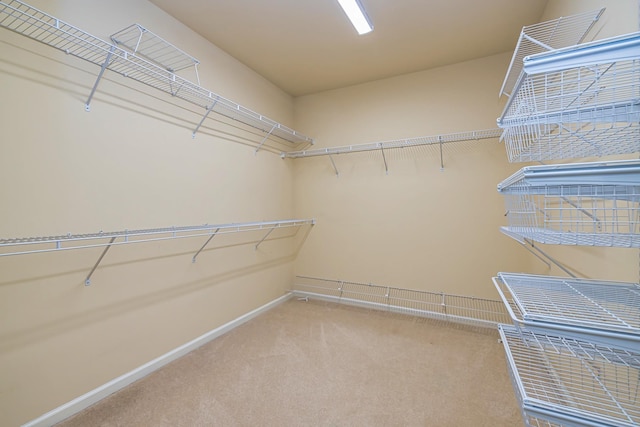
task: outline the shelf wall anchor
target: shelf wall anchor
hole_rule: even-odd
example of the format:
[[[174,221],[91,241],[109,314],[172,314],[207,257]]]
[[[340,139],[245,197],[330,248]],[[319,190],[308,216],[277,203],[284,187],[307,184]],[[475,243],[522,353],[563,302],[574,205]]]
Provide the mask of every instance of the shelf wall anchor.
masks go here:
[[[85,286],[89,286],[91,284],[91,280],[90,280],[92,275],[101,262],[105,255],[112,245],[117,237],[112,237],[109,242],[109,243],[105,248],[95,264],[87,276],[85,280]]]
[[[192,138],[195,138],[196,134],[203,123],[213,109],[217,103],[219,99],[219,95],[210,107],[206,107],[206,112],[192,133]]]
[[[265,240],[266,240],[268,236],[272,233],[275,228],[274,226],[273,228],[269,229],[269,230],[263,238],[256,244],[255,249],[256,250],[257,250],[260,244]]]
[[[88,113],[90,110],[90,104],[93,97],[97,89],[99,83],[105,71],[110,64],[112,56],[115,51],[116,47],[112,46],[109,51],[99,73],[89,96],[85,104],[85,109]]]
[[[256,155],[261,148],[272,133],[276,128],[278,126],[276,122],[269,131],[264,137],[256,149],[254,153]]]
[[[332,164],[335,171],[337,177],[339,177],[339,172],[337,168],[333,158],[331,154],[328,155],[328,156]]]
[[[202,246],[196,253],[193,257],[192,259],[192,263],[195,263],[197,257],[200,253],[216,235],[220,229],[221,228],[217,228],[213,233]]]

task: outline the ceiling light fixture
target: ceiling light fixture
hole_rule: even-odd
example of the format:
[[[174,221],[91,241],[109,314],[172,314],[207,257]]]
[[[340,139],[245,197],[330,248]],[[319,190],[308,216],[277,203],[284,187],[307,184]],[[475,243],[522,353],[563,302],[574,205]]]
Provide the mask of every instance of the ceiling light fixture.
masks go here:
[[[359,0],[337,0],[355,28],[359,35],[362,35],[371,32],[373,28]]]

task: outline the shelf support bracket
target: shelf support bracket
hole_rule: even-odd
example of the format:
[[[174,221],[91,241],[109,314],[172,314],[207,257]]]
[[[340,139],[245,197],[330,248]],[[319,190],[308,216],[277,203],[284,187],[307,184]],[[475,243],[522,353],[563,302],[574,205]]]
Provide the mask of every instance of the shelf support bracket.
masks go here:
[[[388,166],[386,156],[384,151],[384,147],[381,143],[380,145],[381,153],[383,158],[385,169],[385,174],[388,175]]]
[[[266,141],[275,129],[277,126],[277,124],[274,124],[267,134],[264,137],[256,149],[254,153],[255,154],[257,154]]]
[[[440,157],[441,167],[440,171],[442,172],[444,171],[443,152],[443,143],[442,136],[438,136],[439,145]]]
[[[216,235],[220,229],[221,228],[217,228],[213,233],[206,241],[202,246],[196,253],[193,257],[192,259],[192,263],[195,263],[197,257],[200,253]]]
[[[217,103],[219,99],[219,95],[215,101],[214,101],[210,107],[205,107],[206,111],[206,112],[192,133],[192,139],[195,138],[196,134],[203,123],[213,109]]]
[[[95,264],[87,276],[85,280],[85,286],[89,286],[91,284],[91,280],[90,280],[92,275],[101,262],[104,257],[114,242],[117,237],[112,237]]]
[[[269,229],[269,230],[263,238],[256,244],[255,249],[256,250],[257,250],[259,245],[265,240],[266,240],[268,236],[272,233],[275,228],[274,226],[273,228]]]
[[[335,171],[337,177],[339,177],[339,172],[337,168],[333,158],[331,154],[328,155],[328,156],[332,164]]]
[[[99,73],[89,96],[85,104],[85,109],[88,113],[90,110],[90,104],[93,97],[97,89],[99,83],[105,71],[109,65],[114,52],[116,48],[113,44],[104,62],[101,67],[101,69]]]
[[[535,245],[533,241],[525,238],[523,245],[532,253],[542,260],[540,256],[535,254],[532,249],[536,250],[540,254],[546,259],[548,260],[563,271],[572,278],[578,277],[552,257],[543,251]],[[543,260],[549,267],[549,263]],[[531,249],[527,246],[530,245]]]

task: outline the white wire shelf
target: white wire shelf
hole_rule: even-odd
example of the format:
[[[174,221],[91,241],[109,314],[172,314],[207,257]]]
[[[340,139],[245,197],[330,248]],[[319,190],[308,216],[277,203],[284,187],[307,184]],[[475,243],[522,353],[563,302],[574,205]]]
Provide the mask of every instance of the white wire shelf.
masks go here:
[[[438,135],[408,138],[380,142],[376,142],[308,150],[284,152],[281,155],[282,158],[294,158],[292,159],[320,156],[329,156],[337,176],[339,172],[333,159],[333,155],[349,154],[373,151],[378,151],[381,153],[386,172],[388,173],[388,167],[385,150],[401,149],[415,147],[434,145],[438,145],[440,149],[440,158],[441,168],[444,169],[443,148],[444,144],[459,142],[499,138],[502,132],[499,128],[480,130]]]
[[[89,286],[91,276],[102,260],[106,253],[111,247],[129,244],[201,237],[208,237],[193,257],[191,262],[195,263],[198,256],[215,236],[224,234],[261,231],[266,232],[255,246],[255,250],[265,241],[274,230],[289,228],[315,225],[315,219],[291,219],[285,220],[211,225],[207,224],[202,225],[159,228],[90,233],[86,234],[71,234],[56,236],[24,237],[20,238],[6,238],[0,239],[0,257],[91,248],[105,247],[98,260],[85,280],[85,284]]]
[[[575,45],[581,43],[589,31],[605,11],[605,7],[601,9],[561,18],[523,27],[503,83],[501,87],[499,96],[505,95],[509,96],[513,89],[522,70],[523,59],[528,56],[547,51]]]
[[[535,161],[612,155],[640,152],[640,32],[531,56],[524,59],[524,68],[513,95],[507,103],[498,124],[504,131],[502,137],[506,145],[508,157],[511,162]]]
[[[422,291],[350,281],[336,280],[305,276],[297,276],[292,291],[295,296],[313,298],[362,307],[386,311],[395,313],[484,327],[495,328],[497,324],[510,320],[508,314],[501,301],[440,293]]]
[[[493,281],[516,326],[522,326],[534,332],[555,333],[598,342],[618,348],[640,349],[640,288],[638,284],[630,283],[573,278],[510,273],[498,273]]]
[[[640,160],[585,163],[525,167],[498,185],[498,189],[505,197],[506,214],[508,226],[502,228],[505,234],[548,244],[630,247],[640,247]]]
[[[0,1],[0,26],[102,67],[96,82],[84,108],[89,109],[89,105],[104,71],[109,70],[191,103],[204,109],[204,116],[194,131],[194,135],[210,112],[214,112],[264,132],[264,139],[260,142],[259,149],[269,136],[275,136],[291,144],[291,149],[313,144],[313,140],[275,121],[242,106],[175,74],[171,71],[129,51],[107,42],[18,0]]]
[[[500,325],[499,330],[506,353],[509,372],[527,425],[545,425],[539,422],[547,421],[556,425],[579,426],[637,426],[640,422],[640,350],[630,351],[558,335],[545,335],[507,325]]]
[[[135,23],[111,35],[111,39],[114,44],[125,48],[137,55],[145,58],[157,64],[171,72],[175,72],[193,67],[197,77],[197,66],[200,62],[195,58],[141,25]],[[199,77],[198,84],[200,84]]]

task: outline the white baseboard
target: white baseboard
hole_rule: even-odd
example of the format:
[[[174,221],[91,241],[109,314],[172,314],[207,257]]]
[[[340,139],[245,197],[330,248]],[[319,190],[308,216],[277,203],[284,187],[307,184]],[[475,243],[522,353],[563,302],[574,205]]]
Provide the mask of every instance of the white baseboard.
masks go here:
[[[101,386],[58,407],[23,425],[23,427],[38,427],[51,426],[79,412],[93,404],[177,359],[261,314],[291,298],[292,294],[289,293],[225,324],[181,346],[176,348],[153,360]]]

